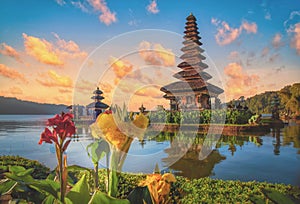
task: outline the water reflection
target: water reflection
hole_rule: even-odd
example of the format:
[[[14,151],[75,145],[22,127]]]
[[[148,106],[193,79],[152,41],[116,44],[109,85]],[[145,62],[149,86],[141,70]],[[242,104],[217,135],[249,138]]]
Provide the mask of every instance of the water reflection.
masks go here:
[[[283,129],[283,140],[282,145],[284,146],[288,145],[288,146],[292,145],[294,148],[298,148],[299,149],[297,153],[300,154],[300,125],[294,124],[291,125]]]
[[[273,128],[271,132],[272,132],[273,139],[274,138],[276,139],[274,143],[273,141],[274,150],[275,151],[273,151],[275,155],[280,155],[281,137],[280,139],[280,128]]]

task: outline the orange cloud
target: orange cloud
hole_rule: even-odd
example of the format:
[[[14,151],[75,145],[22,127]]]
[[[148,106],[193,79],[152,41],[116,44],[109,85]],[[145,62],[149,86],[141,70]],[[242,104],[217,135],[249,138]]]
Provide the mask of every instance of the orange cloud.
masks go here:
[[[160,90],[161,87],[153,85],[154,86],[150,86],[144,87],[140,89],[135,92],[135,95],[148,97],[153,98],[158,98],[162,99],[163,98],[163,94]]]
[[[139,54],[143,59],[147,63],[153,65],[161,65],[170,67],[175,65],[175,55],[172,51],[172,50],[164,48],[161,44],[150,44],[152,43],[146,41],[142,41],[139,46]]]
[[[116,76],[114,83],[117,84],[118,84],[119,80],[121,79],[130,73],[133,69],[133,65],[128,61],[123,60],[115,58],[116,57],[111,57],[110,60],[111,67]]]
[[[21,57],[20,59],[20,54],[12,47],[4,43],[3,42],[0,46],[0,53],[3,55],[9,56],[16,59],[17,61],[22,62]]]
[[[241,96],[247,96],[245,97],[252,95],[256,93],[258,88],[256,85],[259,81],[259,76],[254,74],[250,75],[245,72],[244,72],[243,68],[240,64],[236,63],[230,63],[224,68],[224,72],[228,79],[226,83],[226,86],[225,93],[228,98],[228,99],[232,99],[237,98]]]
[[[104,94],[110,94],[112,92],[113,88],[113,86],[111,84],[107,83],[100,83],[99,86],[101,90],[102,90]]]
[[[300,23],[296,23],[298,24],[295,24],[294,31],[293,29],[294,35],[291,41],[290,46],[295,49],[296,49],[298,55],[300,55]]]
[[[26,83],[28,82],[24,75],[19,72],[18,71],[3,64],[0,64],[0,75],[4,77],[12,79],[16,79],[21,80],[21,81]]]
[[[59,56],[55,51],[52,44],[44,39],[36,38],[38,37],[29,36],[24,33],[23,32],[24,44],[26,52],[37,60],[41,62],[46,64],[59,66],[64,64],[62,60],[61,60]]]
[[[72,93],[72,90],[68,89],[59,89],[59,92],[64,94],[65,93]]]
[[[215,18],[213,18],[212,17],[211,22],[213,25],[217,26],[217,33],[215,36],[215,37],[217,44],[222,45],[226,45],[231,43],[237,39],[239,37],[243,30],[244,30],[248,33],[257,33],[257,27],[256,23],[250,23],[246,21],[243,21],[239,27],[240,28],[234,28],[230,27],[228,23],[224,21],[221,22],[221,21]]]
[[[153,14],[157,14],[159,11],[159,9],[158,9],[156,0],[154,0],[150,2],[150,4],[146,7],[148,12],[152,13]]]
[[[73,83],[72,79],[68,76],[64,76],[57,74],[54,70],[50,70],[46,73],[42,74],[40,74],[40,78],[39,78],[35,80],[44,86],[49,87],[58,87],[73,88]]]
[[[99,20],[104,23],[104,24],[109,25],[112,23],[117,21],[116,14],[115,12],[111,12],[109,8],[107,6],[105,1],[103,0],[88,0],[89,4],[95,9],[93,10],[99,11],[103,14],[99,15]]]
[[[62,39],[55,33],[53,33],[55,37],[57,40],[56,44],[48,41],[44,39],[41,39],[37,37],[29,36],[24,33],[23,32],[24,43],[25,49],[27,54],[33,57],[38,61],[45,64],[57,66],[61,66],[65,64],[64,60],[67,58],[78,59],[82,60],[83,59],[87,56],[86,52],[80,50],[79,46],[73,41],[66,41]]]
[[[9,92],[14,95],[19,95],[23,94],[23,92],[21,88],[13,86],[13,88],[12,86],[9,90]]]
[[[82,79],[76,83],[75,90],[78,91],[82,92],[83,93],[88,93],[92,94],[93,92],[96,88],[96,83],[94,83],[90,81],[83,79]]]
[[[18,87],[14,86],[12,87],[11,87],[7,90],[1,90],[0,93],[1,95],[6,96],[11,96],[22,95],[23,93],[22,89]]]

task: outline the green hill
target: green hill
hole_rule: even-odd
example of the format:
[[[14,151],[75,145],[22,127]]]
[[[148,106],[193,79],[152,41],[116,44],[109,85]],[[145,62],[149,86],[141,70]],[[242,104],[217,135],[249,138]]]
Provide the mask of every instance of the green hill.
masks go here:
[[[56,114],[62,112],[62,111],[67,112],[66,105],[45,104],[19,100],[15,98],[7,97],[0,96],[0,114]]]
[[[293,116],[300,115],[300,83],[294,83],[296,84],[286,86],[280,90],[278,91],[269,91],[250,97],[246,99],[242,102],[240,103],[243,103],[254,113],[260,114],[265,113],[271,113],[272,108],[271,103],[273,99],[273,97],[277,94],[280,100],[280,113],[282,114],[286,114],[290,116]],[[227,104],[231,104],[234,102],[232,101]],[[235,103],[237,102],[239,101],[235,101]]]

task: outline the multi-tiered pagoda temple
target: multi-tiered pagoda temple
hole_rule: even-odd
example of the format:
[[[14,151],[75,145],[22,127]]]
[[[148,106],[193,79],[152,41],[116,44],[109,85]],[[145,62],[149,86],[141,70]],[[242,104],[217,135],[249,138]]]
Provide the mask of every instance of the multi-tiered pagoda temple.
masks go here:
[[[183,61],[177,66],[183,70],[173,75],[176,78],[182,81],[175,82],[165,86],[159,89],[165,93],[164,98],[170,100],[170,110],[175,110],[186,109],[190,110],[207,109],[211,108],[211,103],[212,99],[219,102],[218,95],[224,92],[222,89],[207,82],[212,76],[202,70],[208,68],[208,65],[202,62],[206,58],[201,54],[205,51],[199,47],[203,44],[199,40],[202,38],[197,35],[199,34],[195,16],[191,13],[187,18],[184,34],[183,48],[180,50],[185,53],[180,57]]]
[[[90,98],[94,100],[94,103],[92,103],[88,106],[93,106],[93,107],[95,111],[95,118],[97,118],[97,116],[101,113],[103,113],[101,112],[109,107],[107,104],[106,104],[101,101],[105,98],[102,95],[103,93],[99,88],[98,86],[97,89],[92,93],[95,95]]]

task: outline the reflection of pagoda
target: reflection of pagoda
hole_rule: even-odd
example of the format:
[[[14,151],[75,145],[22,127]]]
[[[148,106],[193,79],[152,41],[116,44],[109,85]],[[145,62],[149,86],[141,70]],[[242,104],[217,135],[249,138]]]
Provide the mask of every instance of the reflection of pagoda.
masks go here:
[[[103,113],[101,112],[109,107],[107,104],[106,104],[100,101],[104,99],[104,97],[102,95],[103,93],[99,88],[98,86],[97,89],[92,93],[95,95],[90,98],[95,100],[94,101],[94,102],[88,105],[89,108],[94,108],[95,112],[95,118],[97,118],[97,116],[101,113]]]
[[[202,144],[192,144],[188,151],[187,151],[185,155],[172,164],[171,163],[170,168],[176,171],[179,171],[178,175],[183,176],[189,178],[201,178],[209,176],[213,174],[213,170],[216,164],[221,162],[221,161],[226,159],[226,157],[220,154],[218,150],[214,150],[203,160],[199,160],[199,154],[201,150],[202,146]],[[174,157],[176,157],[176,151],[174,152],[171,147],[170,149],[166,149],[165,151],[168,155],[168,157],[167,158],[163,158],[163,161],[168,164],[170,160],[171,161],[174,161]]]
[[[181,50],[185,53],[180,57],[183,61],[177,66],[183,70],[173,75],[174,77],[181,80],[162,87],[161,91],[165,92],[164,98],[170,100],[170,110],[189,109],[204,109],[211,108],[211,98],[218,102],[218,95],[224,92],[218,87],[205,82],[213,77],[207,73],[202,70],[206,69],[209,66],[201,61],[206,58],[201,54],[205,51],[199,47],[203,44],[198,40],[201,39],[198,35],[199,34],[196,19],[191,13],[187,18],[186,26],[185,27],[184,46]]]

